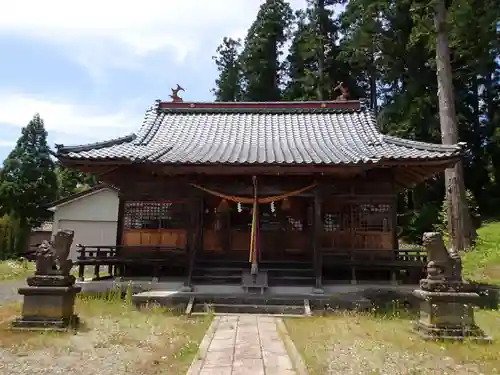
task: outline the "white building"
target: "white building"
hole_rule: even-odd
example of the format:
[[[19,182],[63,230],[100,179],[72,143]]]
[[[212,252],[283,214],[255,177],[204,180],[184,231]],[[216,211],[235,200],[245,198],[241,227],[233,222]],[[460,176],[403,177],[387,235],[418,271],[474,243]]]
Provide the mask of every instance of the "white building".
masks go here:
[[[49,210],[54,212],[52,234],[54,235],[60,229],[74,230],[74,239],[70,254],[71,259],[76,260],[78,255],[76,251],[76,245],[79,244],[91,246],[112,246],[116,245],[117,237],[117,226],[119,203],[119,198],[118,191],[109,185],[97,185],[87,190],[70,196],[53,203]]]

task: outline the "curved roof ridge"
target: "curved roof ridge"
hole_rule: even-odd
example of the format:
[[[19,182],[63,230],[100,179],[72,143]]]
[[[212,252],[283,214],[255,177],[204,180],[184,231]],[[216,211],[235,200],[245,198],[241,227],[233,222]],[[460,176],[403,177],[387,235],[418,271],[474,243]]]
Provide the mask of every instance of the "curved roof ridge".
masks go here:
[[[157,120],[159,111],[160,100],[156,100],[153,104],[145,113],[143,121],[137,133],[139,135],[137,140],[135,140],[134,145],[138,145],[147,144],[146,139],[150,138],[149,135],[154,132],[155,124]]]
[[[447,152],[455,152],[463,150],[463,144],[451,145],[439,144],[406,139],[388,135],[382,135],[382,138],[385,142],[399,146],[407,147],[422,150],[442,151]]]
[[[229,114],[233,113],[244,114],[308,114],[347,113],[354,113],[367,111],[365,109],[359,108],[352,109],[350,108],[320,108],[322,107],[313,108],[273,107],[261,107],[257,108],[253,107],[238,107],[190,107],[160,108],[159,112],[170,114]]]
[[[142,143],[148,135],[151,130],[154,126],[154,123],[158,116],[157,115],[161,101],[158,98],[145,113],[143,121],[137,132],[130,133],[130,134],[102,141],[85,144],[64,146],[63,144],[55,144],[58,153],[75,152],[82,152],[119,145],[124,143],[133,142],[138,145]]]
[[[109,147],[131,142],[135,140],[137,136],[136,133],[132,133],[121,137],[115,138],[109,140],[80,145],[65,146],[61,144],[56,144],[55,146],[58,152],[58,153],[81,152],[87,151],[96,150]]]

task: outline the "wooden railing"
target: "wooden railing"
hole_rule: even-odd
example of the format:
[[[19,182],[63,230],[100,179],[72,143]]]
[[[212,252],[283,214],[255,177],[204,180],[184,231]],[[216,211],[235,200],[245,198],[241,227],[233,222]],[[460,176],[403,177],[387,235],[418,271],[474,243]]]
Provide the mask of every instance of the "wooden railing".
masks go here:
[[[403,270],[406,272],[406,278],[412,282],[417,282],[423,275],[427,261],[427,251],[418,249],[391,250],[369,249],[323,249],[322,256],[322,265],[329,267],[340,266],[349,268],[351,272],[351,282],[356,282],[357,278],[357,271],[370,269],[375,270],[384,270],[390,272],[392,281],[397,283],[399,278],[398,274]]]
[[[77,245],[77,249],[78,257],[75,263],[78,267],[78,276],[79,280],[84,280],[85,266],[94,266],[94,270],[93,279],[98,279],[109,278],[117,275],[118,270],[122,270],[124,265],[137,264],[151,265],[153,268],[153,277],[157,277],[158,273],[158,268],[162,265],[167,263],[174,258],[186,258],[187,254],[184,248],[177,248],[161,246],[129,246],[125,245],[117,246],[91,246]],[[101,266],[107,266],[107,275],[103,277],[100,276]]]
[[[371,265],[375,263],[385,265],[408,265],[413,264],[417,266],[422,266],[426,264],[427,260],[427,253],[425,250],[417,249],[391,250],[369,249],[322,249],[322,256],[338,264],[343,264],[352,263],[361,264],[365,262],[369,265]]]
[[[85,267],[93,267],[93,279],[110,278],[122,274],[124,266],[138,264],[152,266],[152,277],[158,277],[158,272],[160,267],[176,264],[181,264],[188,267],[188,280],[190,279],[193,266],[189,261],[194,262],[195,257],[193,253],[197,249],[192,249],[190,253],[183,249],[176,249],[171,247],[151,246],[88,246],[78,245],[78,257],[75,263],[78,267],[78,278],[83,281],[85,273]],[[394,274],[403,269],[415,273],[415,277],[422,273],[427,261],[427,254],[425,250],[419,249],[388,250],[372,249],[326,249],[321,249],[322,264],[327,267],[340,266],[350,268],[354,279],[355,279],[356,270],[373,268],[383,270],[387,270]],[[106,275],[100,276],[103,266],[106,271]],[[198,232],[193,239],[196,243]]]

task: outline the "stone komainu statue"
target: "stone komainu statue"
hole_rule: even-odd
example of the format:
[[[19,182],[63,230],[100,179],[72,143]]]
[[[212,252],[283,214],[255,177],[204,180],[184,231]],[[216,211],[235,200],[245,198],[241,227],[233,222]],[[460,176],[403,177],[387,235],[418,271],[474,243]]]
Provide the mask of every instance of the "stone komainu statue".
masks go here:
[[[441,234],[436,232],[429,232],[423,234],[423,244],[426,248],[428,257],[427,274],[426,280],[431,280],[445,282],[462,282],[462,263],[459,253],[453,249],[448,249],[446,248]]]
[[[68,259],[69,254],[74,235],[74,231],[68,230],[59,230],[55,235],[53,241],[44,241],[39,246],[36,252],[36,274],[41,275],[59,275],[68,276],[72,267],[72,261]]]

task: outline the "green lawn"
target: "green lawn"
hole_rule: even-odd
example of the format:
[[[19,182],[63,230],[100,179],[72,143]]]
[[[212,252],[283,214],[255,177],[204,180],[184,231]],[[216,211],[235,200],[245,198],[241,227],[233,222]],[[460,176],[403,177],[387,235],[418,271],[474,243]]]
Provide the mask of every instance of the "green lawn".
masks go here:
[[[300,319],[288,317],[285,321],[289,334],[302,356],[311,375],[337,374],[348,375],[427,375],[444,374],[467,375],[487,375],[500,374],[500,313],[496,311],[478,311],[475,317],[479,326],[495,339],[492,344],[480,344],[472,342],[431,342],[423,340],[411,331],[413,316],[381,316],[377,314],[339,312],[331,316]]]
[[[493,284],[500,285],[500,222],[496,221],[486,223],[478,230],[479,238],[474,249],[462,255],[464,272],[464,278],[479,282],[489,283]]]
[[[500,374],[500,311],[476,311],[476,323],[495,340],[489,345],[477,344],[473,342],[458,343],[448,342],[427,342],[416,336],[411,330],[412,321],[417,317],[407,315],[385,316],[373,313],[355,313],[339,312],[331,316],[302,319],[285,319],[290,336],[301,353],[311,375],[333,374],[352,375],[379,375],[383,374],[400,375],[421,375],[448,374],[463,375]],[[479,230],[479,239],[473,251],[462,254],[464,273],[464,278],[479,282],[500,285],[500,222],[487,222]]]
[[[34,264],[30,262],[24,261],[6,260],[8,261],[0,261],[0,282],[6,281],[10,281],[21,280],[34,273]]]
[[[4,261],[0,261],[0,282],[15,281],[22,280],[29,276],[33,275],[35,270],[35,266],[33,262],[21,261],[9,260]],[[84,276],[86,280],[87,279],[92,278],[94,275],[92,267],[86,267]],[[73,266],[72,274],[76,277],[78,277],[78,268]]]

